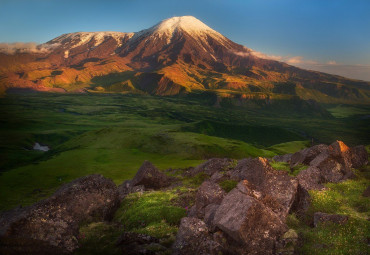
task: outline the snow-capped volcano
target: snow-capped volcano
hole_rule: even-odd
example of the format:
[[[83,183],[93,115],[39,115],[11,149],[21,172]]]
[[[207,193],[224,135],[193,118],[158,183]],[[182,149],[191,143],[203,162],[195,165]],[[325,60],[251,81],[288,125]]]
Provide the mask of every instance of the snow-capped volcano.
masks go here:
[[[34,47],[28,51],[23,49],[17,50],[12,48],[0,54],[0,92],[10,87],[31,87],[39,90],[90,89],[100,91],[144,91],[151,94],[168,95],[190,92],[196,90],[217,90],[228,96],[238,95],[242,98],[267,98],[274,93],[287,93],[291,96],[298,96],[306,99],[327,100],[328,102],[336,100],[360,100],[369,96],[369,83],[350,80],[337,76],[300,69],[285,63],[261,58],[250,49],[232,41],[192,16],[184,16],[166,19],[147,29],[134,33],[110,32],[81,32],[64,34],[46,43]]]

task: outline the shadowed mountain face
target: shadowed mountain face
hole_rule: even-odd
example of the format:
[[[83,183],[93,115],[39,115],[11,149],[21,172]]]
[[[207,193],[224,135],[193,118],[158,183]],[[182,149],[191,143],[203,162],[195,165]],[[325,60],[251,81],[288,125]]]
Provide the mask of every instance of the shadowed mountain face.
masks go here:
[[[257,57],[252,50],[233,42],[195,18],[190,16],[167,19],[148,29],[135,33],[103,32],[84,32],[65,34],[37,47],[33,52],[20,49],[14,54],[0,53],[0,89],[3,93],[10,88],[28,88],[44,91],[74,92],[79,91],[148,93],[159,95],[170,95],[209,90],[215,93],[221,98],[236,98],[243,101],[253,99],[276,99],[298,97],[306,100],[311,99],[327,103],[370,103],[370,83],[328,74],[300,69],[284,63]]]

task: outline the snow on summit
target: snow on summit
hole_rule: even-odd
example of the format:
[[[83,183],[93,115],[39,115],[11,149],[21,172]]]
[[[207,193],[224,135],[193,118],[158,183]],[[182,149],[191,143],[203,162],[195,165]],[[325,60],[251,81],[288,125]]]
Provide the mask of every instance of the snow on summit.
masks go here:
[[[196,33],[208,31],[209,32],[217,32],[212,29],[199,20],[192,16],[184,16],[180,17],[174,17],[167,19],[163,21],[151,28],[149,29],[155,32],[160,34],[162,33],[171,34],[178,29],[180,29],[189,33]]]
[[[221,41],[225,41],[225,37],[202,22],[196,18],[192,16],[182,16],[180,17],[173,17],[162,21],[156,25],[148,29],[143,30],[137,33],[135,33],[134,40],[144,35],[149,35],[152,37],[161,38],[159,37],[166,36],[167,38],[167,42],[169,43],[173,35],[177,32],[181,33],[184,32],[196,38],[200,39],[206,35],[210,35],[215,38]]]

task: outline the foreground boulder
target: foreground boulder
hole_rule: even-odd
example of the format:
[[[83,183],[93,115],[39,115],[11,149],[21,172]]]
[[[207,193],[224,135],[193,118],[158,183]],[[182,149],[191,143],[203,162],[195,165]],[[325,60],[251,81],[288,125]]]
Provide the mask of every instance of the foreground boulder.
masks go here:
[[[325,188],[322,184],[324,181],[319,168],[310,166],[306,169],[301,171],[297,176],[299,183],[304,189],[309,190],[321,190]]]
[[[211,176],[216,173],[221,172],[225,172],[233,168],[233,160],[228,158],[212,158],[194,168],[191,172],[192,175],[195,175],[199,173],[204,173],[210,176]]]
[[[31,206],[23,208],[19,208],[2,214],[0,218],[0,254],[61,254],[70,253],[79,247],[77,238],[79,231],[79,224],[83,222],[110,220],[119,204],[118,192],[116,186],[111,180],[107,179],[100,175],[90,175],[76,180],[63,186],[50,197]]]
[[[325,182],[331,182],[336,183],[342,180],[344,180],[352,176],[353,174],[352,170],[350,168],[349,162],[345,159],[339,156],[335,156],[330,153],[323,153],[319,155],[318,155],[315,159],[311,161],[310,165],[319,169],[322,176]]]
[[[292,168],[300,164],[302,164],[309,165],[311,161],[315,158],[320,154],[328,151],[328,146],[323,144],[319,144],[321,145],[316,145],[309,148],[304,149],[295,153],[291,156],[290,165],[291,169]]]
[[[175,255],[204,254],[210,254],[215,255],[222,254],[222,247],[218,242],[214,241],[212,236],[209,231],[205,223],[199,219],[186,217],[182,218],[179,229],[177,234],[175,243],[173,245],[173,253],[171,253]]]
[[[288,213],[294,201],[296,194],[298,185],[298,181],[294,178],[290,176],[284,171],[278,171],[272,168],[266,159],[262,158],[256,158],[252,159],[244,159],[240,161],[235,169],[231,173],[231,178],[238,180],[246,180],[238,185],[241,190],[241,185],[244,184],[248,186],[248,188],[261,193],[261,201],[263,198],[263,203],[267,204],[274,212],[284,218]]]
[[[164,187],[168,187],[171,183],[171,178],[166,175],[158,170],[153,164],[148,161],[145,161],[139,169],[134,178],[131,180],[130,185],[132,187],[140,185],[145,185],[143,186],[147,189],[159,189]]]
[[[202,184],[198,189],[195,200],[196,216],[199,218],[203,218],[205,214],[205,207],[211,204],[220,204],[226,193],[218,184],[208,181],[206,181],[202,183]]]
[[[241,190],[237,187],[228,193],[218,208],[214,217],[214,224],[236,242],[243,247],[243,254],[263,254],[273,254],[276,240],[288,230],[287,227],[281,219],[269,208],[255,198],[249,195],[248,194],[254,191],[249,191],[246,195],[245,190]]]

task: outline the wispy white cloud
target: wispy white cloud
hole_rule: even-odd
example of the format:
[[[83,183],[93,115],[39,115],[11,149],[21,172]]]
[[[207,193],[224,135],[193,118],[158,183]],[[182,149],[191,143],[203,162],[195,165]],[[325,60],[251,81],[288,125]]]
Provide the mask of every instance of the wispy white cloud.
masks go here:
[[[320,62],[313,60],[304,58],[303,56],[290,56],[270,55],[262,53],[257,51],[252,50],[249,52],[240,52],[234,53],[240,56],[248,56],[252,55],[261,58],[279,61],[284,62],[291,65],[306,69],[328,73],[342,76],[354,79],[358,79],[368,81],[370,81],[370,65],[366,65],[356,64],[352,65],[339,63],[334,60],[329,60],[325,62]]]
[[[49,52],[52,48],[54,48],[59,45],[53,44],[39,44],[32,42],[22,43],[24,42],[17,42],[13,43],[0,43],[0,52],[3,53],[7,54],[24,53],[45,53]]]

